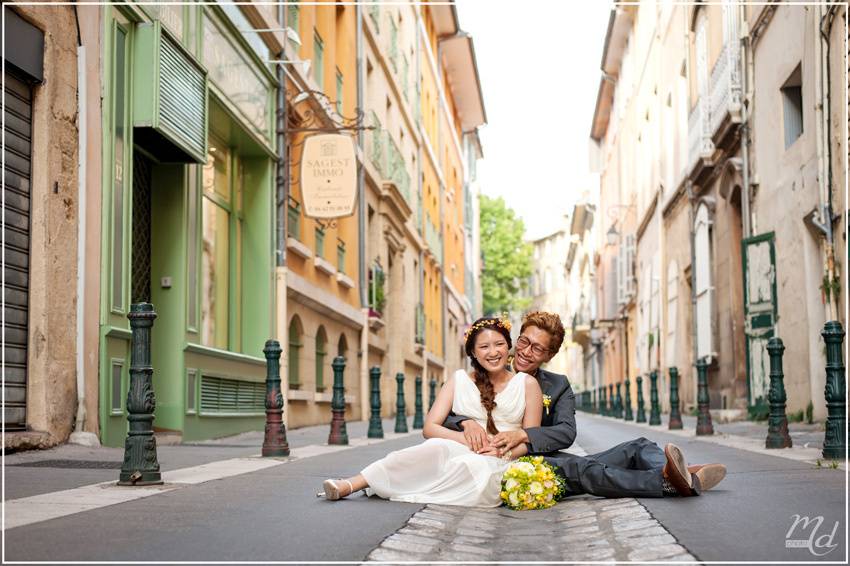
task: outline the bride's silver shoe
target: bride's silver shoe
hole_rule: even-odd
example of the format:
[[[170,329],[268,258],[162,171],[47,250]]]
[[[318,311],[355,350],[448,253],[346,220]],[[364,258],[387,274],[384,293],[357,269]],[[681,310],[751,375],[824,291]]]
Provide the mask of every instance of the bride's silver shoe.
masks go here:
[[[329,501],[335,501],[350,495],[354,492],[353,485],[348,479],[336,479],[338,480],[328,479],[323,482],[323,491],[315,493],[317,497],[323,497]],[[348,485],[349,489],[348,493],[342,494],[340,487],[336,482],[344,482]]]

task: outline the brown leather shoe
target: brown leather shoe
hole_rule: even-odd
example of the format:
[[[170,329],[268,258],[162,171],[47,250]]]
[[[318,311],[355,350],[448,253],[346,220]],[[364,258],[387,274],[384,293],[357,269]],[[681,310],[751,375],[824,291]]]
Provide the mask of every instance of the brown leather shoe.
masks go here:
[[[693,487],[693,482],[691,474],[687,468],[687,463],[679,447],[673,444],[667,444],[664,449],[665,455],[667,460],[663,470],[663,475],[682,497],[698,495],[698,491],[694,494]]]
[[[699,479],[702,490],[708,490],[714,487],[725,478],[727,470],[725,465],[721,464],[714,463],[710,464],[704,464],[688,466],[688,471]]]

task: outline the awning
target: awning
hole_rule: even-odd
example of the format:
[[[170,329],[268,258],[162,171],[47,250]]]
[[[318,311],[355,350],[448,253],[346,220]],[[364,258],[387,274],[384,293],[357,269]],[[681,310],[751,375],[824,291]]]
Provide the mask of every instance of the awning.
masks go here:
[[[467,133],[487,122],[479,76],[472,38],[465,32],[460,32],[455,35],[441,39],[441,49],[448,81],[459,116],[462,130]]]

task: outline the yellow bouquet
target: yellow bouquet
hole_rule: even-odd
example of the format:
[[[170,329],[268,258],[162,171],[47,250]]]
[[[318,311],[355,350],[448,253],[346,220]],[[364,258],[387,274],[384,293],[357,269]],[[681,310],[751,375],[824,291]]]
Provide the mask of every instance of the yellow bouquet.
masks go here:
[[[545,509],[553,506],[563,497],[565,490],[563,479],[556,474],[553,466],[545,462],[543,456],[525,456],[519,458],[509,466],[502,477],[501,486],[501,499],[507,507],[516,510],[522,510]]]

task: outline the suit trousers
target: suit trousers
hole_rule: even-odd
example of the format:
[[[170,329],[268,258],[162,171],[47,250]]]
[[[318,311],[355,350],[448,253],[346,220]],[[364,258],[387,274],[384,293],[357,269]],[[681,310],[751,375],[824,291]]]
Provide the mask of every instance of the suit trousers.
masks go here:
[[[566,481],[567,495],[589,494],[608,498],[629,497],[662,497],[662,470],[666,462],[666,458],[662,449],[655,443],[642,437],[618,445],[597,454],[581,456],[560,452],[547,454],[545,460],[555,466],[557,471]]]

